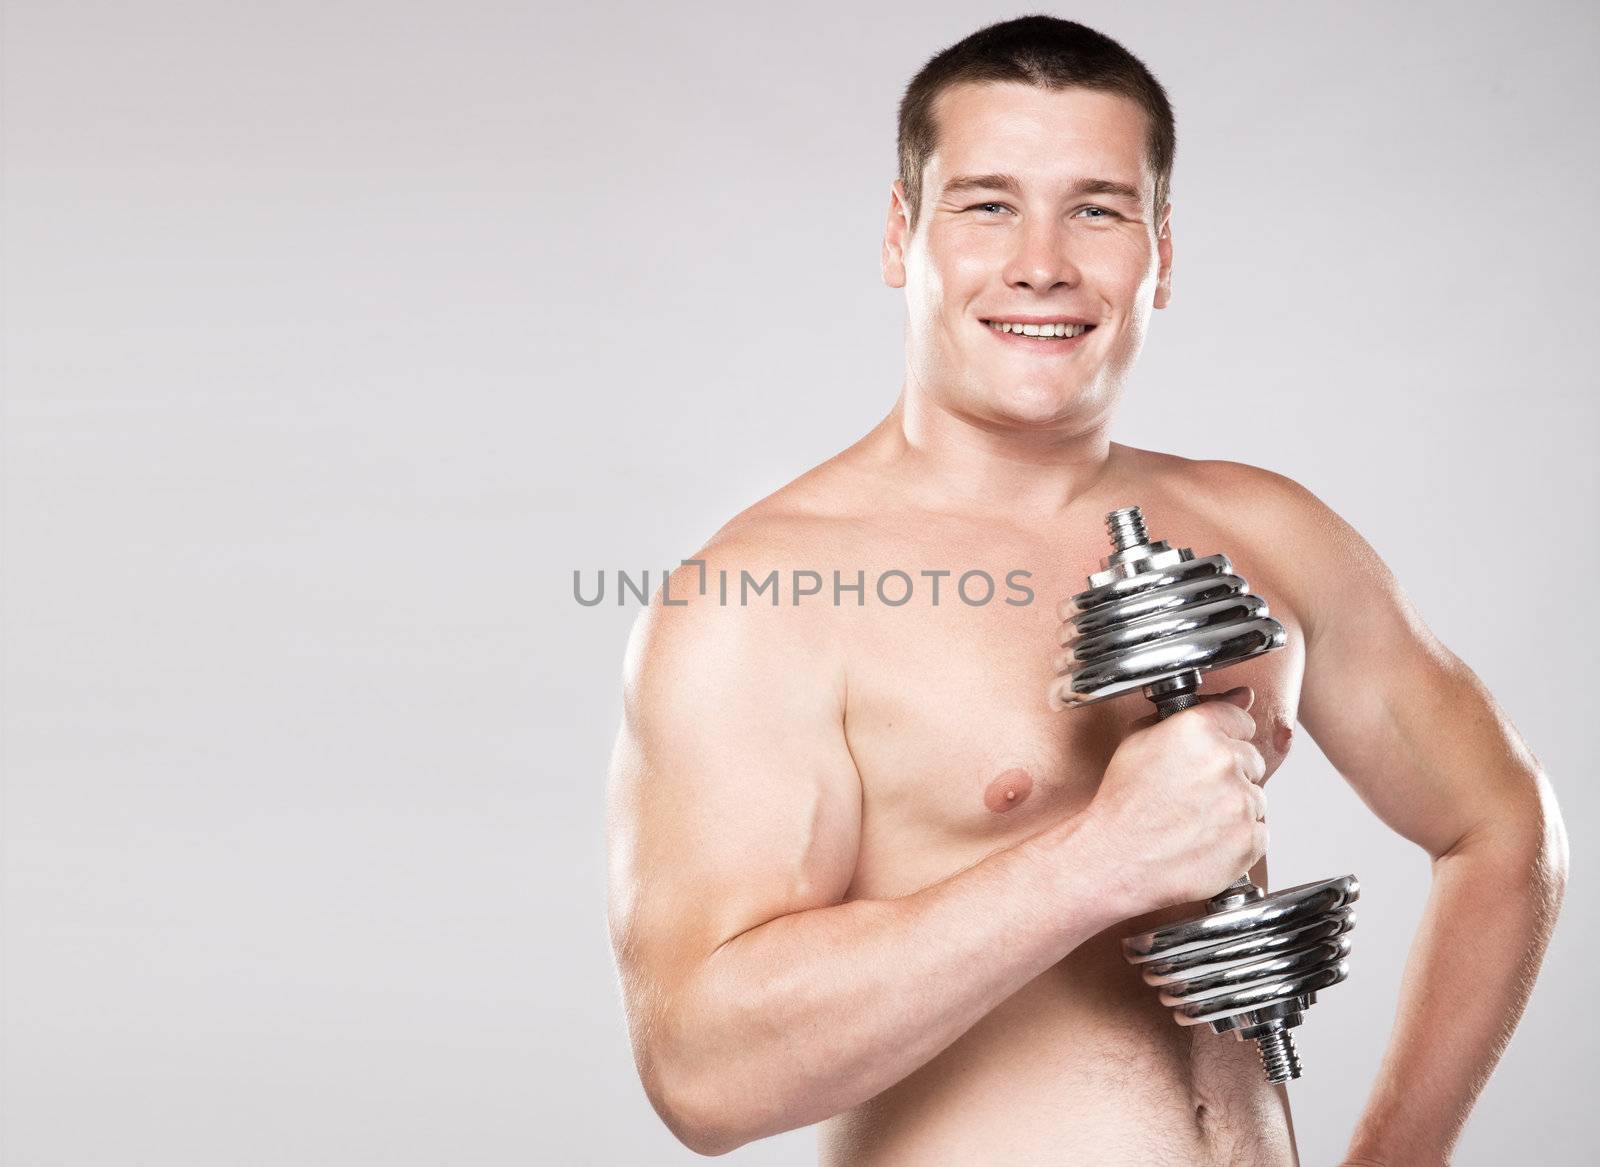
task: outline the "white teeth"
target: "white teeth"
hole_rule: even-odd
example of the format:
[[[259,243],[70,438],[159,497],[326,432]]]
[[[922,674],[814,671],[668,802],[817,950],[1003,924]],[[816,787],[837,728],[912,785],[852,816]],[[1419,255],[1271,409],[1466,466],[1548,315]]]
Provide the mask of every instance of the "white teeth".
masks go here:
[[[1089,325],[1060,323],[1050,324],[1023,324],[1008,322],[992,322],[987,322],[990,327],[1000,331],[1032,336],[1075,337],[1088,330]]]

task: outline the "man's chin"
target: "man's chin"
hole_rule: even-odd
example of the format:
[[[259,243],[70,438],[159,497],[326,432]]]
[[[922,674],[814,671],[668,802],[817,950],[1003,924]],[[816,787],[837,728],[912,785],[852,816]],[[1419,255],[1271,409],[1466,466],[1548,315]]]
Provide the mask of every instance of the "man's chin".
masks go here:
[[[975,404],[979,414],[992,424],[1010,428],[1047,430],[1059,428],[1065,424],[1082,420],[1086,412],[1094,412],[1096,395],[1091,387],[1081,387],[1065,392],[1056,386],[1036,389],[1019,388],[1003,393],[992,394]]]

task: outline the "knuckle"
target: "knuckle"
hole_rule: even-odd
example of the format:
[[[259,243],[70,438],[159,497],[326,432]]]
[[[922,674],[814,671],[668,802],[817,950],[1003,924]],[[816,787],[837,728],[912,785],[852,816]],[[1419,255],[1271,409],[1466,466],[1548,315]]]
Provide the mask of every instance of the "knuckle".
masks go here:
[[[1254,813],[1257,807],[1256,788],[1248,782],[1239,782],[1238,787],[1241,805],[1243,810],[1254,818]]]
[[[1251,725],[1249,715],[1235,706],[1224,702],[1218,702],[1206,707],[1218,710],[1209,720],[1214,733],[1219,737],[1231,740],[1238,739],[1249,734],[1247,727]]]
[[[1245,760],[1242,756],[1237,740],[1227,739],[1218,743],[1216,755],[1219,762],[1226,766],[1230,773],[1237,774],[1244,765]]]

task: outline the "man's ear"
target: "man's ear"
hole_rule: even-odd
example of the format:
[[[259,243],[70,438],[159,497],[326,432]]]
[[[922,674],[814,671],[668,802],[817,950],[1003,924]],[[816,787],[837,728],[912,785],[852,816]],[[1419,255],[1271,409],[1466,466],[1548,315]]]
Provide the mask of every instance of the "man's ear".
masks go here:
[[[1163,206],[1158,226],[1157,243],[1159,261],[1157,286],[1152,306],[1158,309],[1167,307],[1171,297],[1171,278],[1172,250],[1170,220],[1171,205],[1169,201]]]
[[[903,288],[906,282],[904,255],[909,240],[910,230],[905,203],[905,194],[902,180],[896,179],[892,185],[890,202],[880,261],[883,280],[888,287]]]

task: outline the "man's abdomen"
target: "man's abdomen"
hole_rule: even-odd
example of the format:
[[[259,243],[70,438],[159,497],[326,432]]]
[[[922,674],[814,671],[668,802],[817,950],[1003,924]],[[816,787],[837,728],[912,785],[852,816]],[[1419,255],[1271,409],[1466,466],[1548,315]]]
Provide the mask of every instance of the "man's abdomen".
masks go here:
[[[1139,1165],[1143,1167],[1292,1167],[1296,1162],[1282,1089],[1265,1083],[1253,1046],[1197,1029],[1178,1027],[1119,955],[1114,935],[1097,937],[1020,990],[929,1063],[874,1099],[819,1126],[820,1162],[827,1167],[919,1167],[1044,1164]]]

